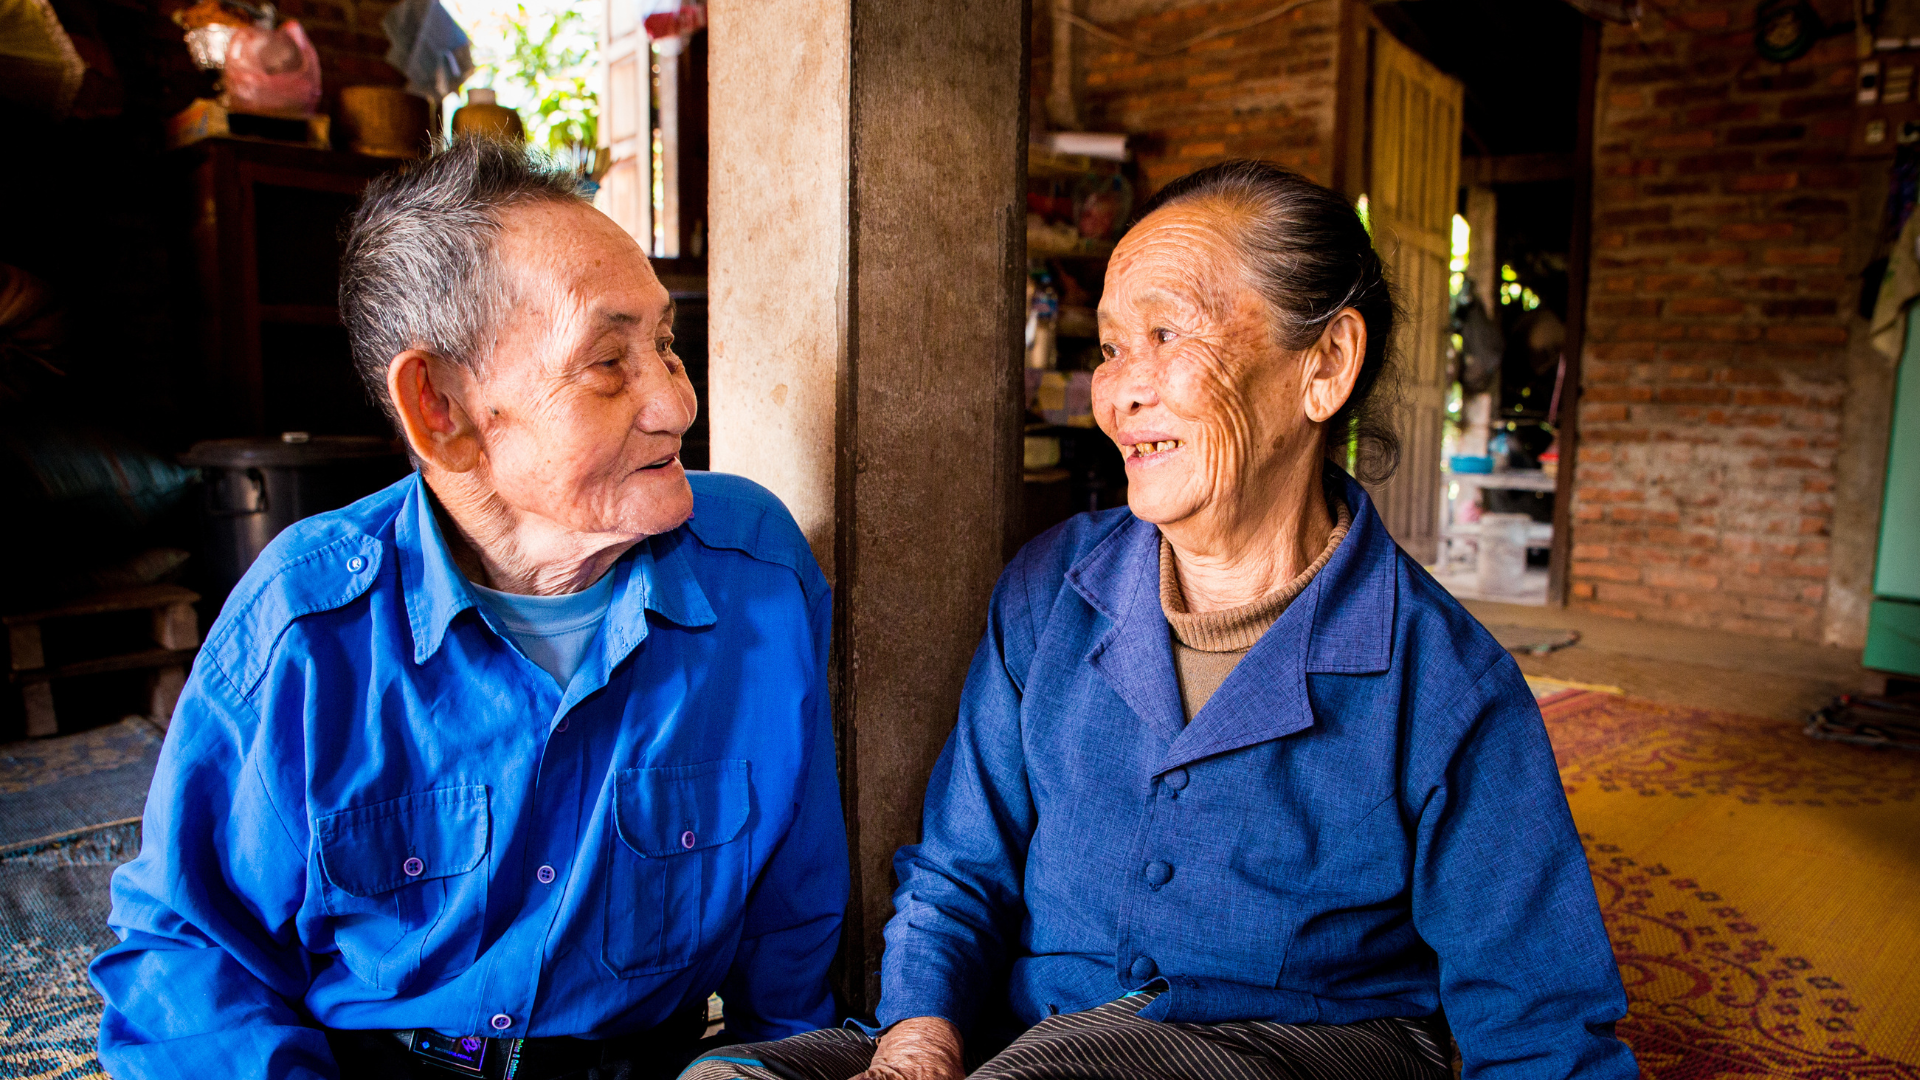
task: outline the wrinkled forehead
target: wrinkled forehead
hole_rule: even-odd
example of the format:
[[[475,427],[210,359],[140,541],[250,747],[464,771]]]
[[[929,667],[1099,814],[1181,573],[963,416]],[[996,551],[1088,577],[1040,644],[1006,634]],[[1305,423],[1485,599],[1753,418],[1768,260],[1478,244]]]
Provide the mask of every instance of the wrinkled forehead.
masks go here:
[[[597,319],[601,313],[616,313],[625,324],[643,320],[650,325],[672,316],[672,302],[655,275],[646,254],[628,234],[603,213],[583,203],[540,201],[510,208],[501,216],[501,231],[495,250],[502,277],[514,294],[514,309],[526,306],[541,309],[547,318],[563,316],[568,308],[576,318]]]
[[[1196,306],[1222,318],[1242,306],[1248,289],[1243,256],[1233,237],[1245,215],[1219,200],[1196,200],[1156,210],[1127,233],[1117,246],[1109,266],[1107,296],[1122,304]],[[1109,309],[1108,297],[1103,297],[1101,308]]]

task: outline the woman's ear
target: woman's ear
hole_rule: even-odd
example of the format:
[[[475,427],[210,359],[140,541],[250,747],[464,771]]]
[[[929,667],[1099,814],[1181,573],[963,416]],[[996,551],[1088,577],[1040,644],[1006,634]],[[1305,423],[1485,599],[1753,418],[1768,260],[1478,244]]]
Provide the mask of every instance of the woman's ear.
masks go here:
[[[417,458],[443,471],[455,473],[469,472],[479,464],[482,446],[477,428],[453,391],[462,380],[455,368],[425,350],[411,349],[394,356],[387,372],[388,389],[406,438]]]
[[[1344,308],[1334,316],[1317,342],[1308,349],[1304,358],[1303,405],[1306,416],[1314,423],[1324,423],[1333,417],[1347,401],[1354,387],[1366,356],[1368,340],[1365,321],[1355,309]]]

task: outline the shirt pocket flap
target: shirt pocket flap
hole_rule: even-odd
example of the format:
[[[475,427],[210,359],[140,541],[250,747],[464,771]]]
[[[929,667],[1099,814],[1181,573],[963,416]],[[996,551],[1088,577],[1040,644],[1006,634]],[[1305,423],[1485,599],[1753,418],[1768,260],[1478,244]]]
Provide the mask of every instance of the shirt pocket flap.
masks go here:
[[[328,880],[339,889],[356,897],[370,897],[411,883],[468,873],[484,860],[489,846],[488,788],[481,784],[433,790],[349,809],[322,817],[318,823],[319,856]]]
[[[676,855],[724,844],[737,838],[747,821],[750,801],[747,760],[731,759],[678,767],[629,769],[619,772],[616,783],[615,820],[621,840],[635,853],[648,859]]]

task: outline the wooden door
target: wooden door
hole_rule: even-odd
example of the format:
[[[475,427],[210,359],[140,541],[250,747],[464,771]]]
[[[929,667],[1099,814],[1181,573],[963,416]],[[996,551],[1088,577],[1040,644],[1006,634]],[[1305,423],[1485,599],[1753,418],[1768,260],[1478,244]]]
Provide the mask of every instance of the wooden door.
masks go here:
[[[1399,467],[1392,477],[1371,491],[1384,522],[1396,541],[1423,564],[1434,561],[1438,547],[1442,432],[1446,391],[1445,344],[1449,321],[1449,268],[1451,220],[1457,202],[1462,86],[1380,28],[1374,33],[1368,143],[1370,164],[1366,191],[1374,243],[1385,261],[1403,313],[1395,344],[1402,399],[1395,427],[1401,442]]]
[[[637,240],[646,252],[654,252],[652,212],[652,51],[648,37],[637,16],[637,5],[631,0],[606,0],[603,11],[606,19],[600,58],[604,81],[604,122],[599,126],[601,144],[611,150],[611,163],[594,203]]]

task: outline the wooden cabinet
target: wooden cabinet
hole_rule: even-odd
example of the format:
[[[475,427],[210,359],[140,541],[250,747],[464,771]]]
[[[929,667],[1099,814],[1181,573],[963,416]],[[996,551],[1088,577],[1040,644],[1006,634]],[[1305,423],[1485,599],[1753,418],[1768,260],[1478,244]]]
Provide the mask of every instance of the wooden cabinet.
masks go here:
[[[196,436],[270,435],[293,429],[327,434],[387,434],[389,426],[359,386],[337,308],[338,269],[346,225],[367,182],[400,162],[343,153],[240,140],[208,139],[173,152],[192,205],[190,233],[197,278],[196,298],[200,356],[198,405],[190,422]]]

